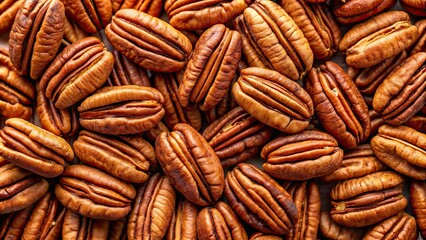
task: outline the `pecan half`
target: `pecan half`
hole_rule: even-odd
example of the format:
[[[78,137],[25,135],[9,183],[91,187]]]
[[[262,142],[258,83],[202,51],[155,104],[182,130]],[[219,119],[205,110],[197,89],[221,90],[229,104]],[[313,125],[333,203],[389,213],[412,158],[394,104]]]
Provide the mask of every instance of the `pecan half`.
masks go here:
[[[253,234],[250,238],[249,240],[283,240],[283,238],[277,235],[273,235],[267,234],[260,232],[256,232],[258,233]]]
[[[415,24],[418,30],[418,35],[419,37],[415,44],[413,46],[411,50],[410,55],[414,55],[416,53],[420,52],[424,52],[426,49],[426,19],[421,19],[415,22]]]
[[[111,21],[112,13],[112,0],[103,0],[81,1],[67,0],[63,0],[67,13],[85,32],[90,33],[95,33],[101,30]]]
[[[420,0],[401,0],[400,3],[403,8],[409,12],[415,15],[424,17],[425,15],[426,17],[426,4],[424,1]]]
[[[405,123],[405,125],[414,129],[420,132],[426,133],[426,116],[422,116],[418,115],[420,116],[414,116],[409,120]]]
[[[363,240],[379,240],[388,237],[392,236],[393,239],[416,240],[418,236],[418,233],[415,219],[411,216],[404,212],[395,215],[381,222],[371,229],[364,235]]]
[[[344,0],[334,0],[333,3],[333,13],[339,23],[348,24],[353,23],[360,22],[366,19],[386,10],[387,9],[391,8],[396,4],[397,0],[372,0],[368,1],[358,0],[352,0],[348,1]]]
[[[163,9],[163,1],[161,0],[112,0],[113,7],[113,11],[114,13],[121,9],[126,9],[130,8],[135,9],[139,11],[144,12],[152,16],[156,17],[160,17],[160,15]]]
[[[67,15],[64,19],[64,33],[62,41],[62,43],[66,46],[70,45],[84,38],[89,36],[89,34],[88,34],[81,29],[76,22],[69,17]]]
[[[120,53],[116,50],[113,51],[114,59],[114,66],[110,75],[107,81],[107,85],[110,86],[133,85],[144,86],[150,87],[151,85],[148,75],[147,70],[142,68],[138,66]]]
[[[171,219],[165,236],[165,240],[192,240],[197,238],[197,232],[196,230],[197,226],[197,222],[198,210],[196,205],[181,197],[176,204],[175,210]]]
[[[8,214],[0,215],[0,239],[21,239],[25,225],[32,211],[32,209],[33,205],[30,206],[18,211],[9,213]]]
[[[336,223],[332,220],[328,211],[322,211],[320,217],[320,230],[322,234],[326,239],[333,240],[361,240],[364,234],[364,229],[362,228],[353,228],[342,226]]]
[[[87,218],[76,213],[69,209],[68,208],[65,214],[64,221],[62,228],[62,239],[107,239],[108,235],[108,228],[111,222],[104,220],[99,220]]]
[[[16,15],[21,5],[24,1],[25,0],[4,0],[0,2],[0,34],[2,34],[10,30],[13,24]]]
[[[426,182],[424,181],[414,181],[410,183],[410,202],[413,209],[413,212],[415,217],[422,237],[426,239],[426,208],[425,204],[426,200]]]

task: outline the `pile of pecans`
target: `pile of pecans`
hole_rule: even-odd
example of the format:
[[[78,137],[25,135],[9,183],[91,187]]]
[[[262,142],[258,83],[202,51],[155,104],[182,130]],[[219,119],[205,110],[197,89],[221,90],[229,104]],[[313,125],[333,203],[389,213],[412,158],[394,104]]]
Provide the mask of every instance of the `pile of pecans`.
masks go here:
[[[8,36],[9,49],[0,49],[0,112],[3,127],[0,131],[0,239],[248,239],[255,240],[294,239],[417,239],[419,234],[426,238],[426,21],[426,1],[418,0],[380,0],[278,0],[94,0],[90,1],[60,0],[0,0],[0,33]],[[347,64],[335,63],[339,55]],[[326,196],[319,190],[329,188]],[[412,208],[413,217],[405,211]]]

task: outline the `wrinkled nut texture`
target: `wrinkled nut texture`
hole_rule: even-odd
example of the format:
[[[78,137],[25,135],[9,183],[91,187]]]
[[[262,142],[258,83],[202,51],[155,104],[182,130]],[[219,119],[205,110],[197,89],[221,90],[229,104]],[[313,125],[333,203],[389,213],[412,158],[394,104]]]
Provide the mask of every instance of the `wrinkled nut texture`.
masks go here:
[[[223,98],[221,100],[216,106],[216,107],[208,111],[204,112],[203,112],[207,121],[207,123],[211,123],[215,121],[221,117],[225,115],[230,111],[238,106],[238,105],[235,100],[232,93],[232,87],[234,83],[235,83],[237,79],[234,79],[231,84],[231,86],[225,94]]]
[[[403,8],[409,12],[415,15],[424,17],[425,15],[426,17],[426,4],[424,1],[420,0],[401,0],[400,3]]]
[[[50,178],[58,176],[63,172],[65,161],[69,162],[73,160],[74,156],[73,150],[66,140],[25,120],[16,118],[11,118],[6,121],[6,126],[0,130],[0,136],[4,142],[0,142],[0,156],[18,166],[33,172],[41,176]]]
[[[417,240],[418,233],[415,218],[404,212],[400,213],[395,215],[381,222],[371,229],[364,235],[363,240],[377,240],[384,239],[388,237],[392,237],[392,239],[403,240]]]
[[[238,81],[233,85],[232,92],[236,102],[249,113],[261,122],[282,132],[291,134],[303,131],[309,124],[314,112],[312,99],[306,91],[298,84],[276,71],[272,70],[254,67],[250,67],[242,70]]]
[[[379,113],[386,123],[393,125],[399,125],[404,123],[417,113],[424,105],[426,101],[426,52],[419,52],[409,57],[385,78],[377,89],[373,99],[373,107],[376,112]]]
[[[64,0],[64,3],[67,13],[85,32],[93,34],[101,30],[106,27],[111,20],[112,14],[112,1],[101,0],[85,1]]]
[[[246,163],[241,163],[226,175],[224,195],[228,203],[237,215],[248,224],[252,227],[262,232],[280,235],[288,233],[294,227],[298,220],[298,211],[296,206],[288,192],[273,179],[268,175],[254,166]]]
[[[267,142],[272,134],[271,129],[257,120],[240,107],[236,107],[225,115],[212,123],[203,131],[202,135],[212,147],[221,161],[222,167],[232,167],[251,158],[256,156]]]
[[[312,66],[314,57],[310,46],[303,33],[292,19],[282,7],[272,1],[264,0],[258,0],[245,9],[243,14],[236,18],[235,23],[235,27],[241,34],[243,41],[243,52],[247,59],[249,66],[273,69],[293,80],[301,79]]]
[[[108,235],[108,228],[111,222],[104,220],[100,220],[87,218],[78,214],[69,209],[66,210],[62,230],[62,239],[107,239]]]
[[[80,132],[77,140],[73,142],[73,147],[76,157],[84,163],[105,171],[116,177],[128,182],[141,183],[145,182],[149,176],[150,161],[148,159],[153,157],[155,160],[154,148],[147,142],[140,137],[131,135],[132,136],[108,136],[84,130]],[[138,150],[143,148],[144,152]]]
[[[64,30],[65,8],[61,1],[57,0],[28,0],[23,2],[18,12],[9,35],[9,48],[11,61],[20,75],[30,76],[34,80],[39,79],[55,56],[61,44],[61,40],[64,34]]]
[[[244,0],[200,0],[202,1],[194,0],[166,0],[165,3],[164,8],[170,20],[170,24],[176,28],[182,30],[199,30],[206,29],[216,24],[225,23],[241,14],[247,6]]]
[[[416,130],[420,132],[426,132],[426,116],[413,116],[412,118],[405,123],[405,125]]]
[[[280,0],[280,4],[283,8],[292,18],[303,33],[309,43],[315,58],[319,60],[329,58],[337,51],[341,36],[340,28],[325,4],[309,3],[308,1],[300,0]]]
[[[371,123],[368,113],[368,108],[361,94],[352,80],[342,68],[336,63],[329,61],[317,68],[313,68],[309,73],[305,85],[306,90],[312,98],[315,108],[316,115],[327,132],[331,134],[343,147],[350,148],[355,148],[358,144],[367,139],[370,134]]]
[[[343,226],[336,223],[332,220],[328,211],[322,211],[320,215],[320,230],[322,234],[326,239],[333,240],[361,240],[364,234],[364,229],[362,228],[352,228]]]
[[[111,23],[107,27],[105,31],[106,36],[112,46],[125,56],[140,66],[144,68],[158,72],[175,72],[181,70],[185,65],[192,50],[192,45],[189,39],[183,34],[167,23],[157,18],[153,17],[148,14],[132,9],[124,9],[118,11],[114,16]]]
[[[166,240],[191,240],[197,238],[197,233],[196,229],[197,225],[198,207],[194,204],[182,197],[177,201],[176,205],[175,210],[169,224],[165,237]]]
[[[144,12],[150,15],[155,17],[159,17],[162,11],[163,7],[163,1],[161,0],[112,0],[113,10],[114,13],[121,9],[126,9],[130,8],[135,9],[139,11]]]
[[[102,171],[92,167],[83,165],[72,165],[67,167],[64,171],[55,187],[55,194],[59,201],[66,207],[77,213],[89,218],[109,220],[117,220],[127,215],[131,209],[131,204],[136,195],[136,192],[133,186]]]
[[[340,42],[339,49],[346,54],[346,62],[349,66],[359,68],[365,68],[373,66],[388,58],[395,56],[408,47],[412,45],[417,38],[417,27],[411,24],[409,15],[402,11],[390,11],[388,12],[382,13],[352,27],[343,37]]]
[[[119,86],[103,87],[94,94],[85,99],[78,108],[80,116],[80,124],[86,129],[105,134],[118,135],[123,134],[134,134],[146,131],[154,127],[160,121],[164,114],[163,104],[164,99],[160,92],[151,87],[146,87],[131,85]]]
[[[405,126],[401,126],[393,127],[388,125],[384,125],[379,128],[378,134],[372,138],[371,143],[372,148],[376,156],[385,164],[396,171],[415,179],[422,180],[426,180],[426,134]]]
[[[349,1],[341,0],[333,1],[333,13],[339,23],[346,24],[355,23],[360,22],[364,20],[388,9],[392,7],[396,4],[397,0],[373,0],[369,1],[359,0],[353,0]]]
[[[90,35],[80,28],[76,22],[67,16],[66,16],[64,20],[64,33],[63,37],[62,42],[65,46],[67,46],[78,41],[82,39],[90,36]]]
[[[49,186],[48,182],[40,177],[9,162],[2,158],[0,158],[0,214],[4,214],[14,212],[25,208],[36,202],[38,200],[48,191]]]
[[[164,172],[168,177],[173,186],[188,200],[200,206],[206,206],[211,204],[218,200],[222,194],[224,186],[224,173],[219,159],[211,147],[201,135],[189,125],[180,123],[175,126],[172,132],[163,132],[157,139],[155,145],[155,151],[161,166]]]
[[[422,237],[425,238],[426,236],[426,185],[425,181],[414,181],[410,183],[410,200],[414,215],[416,219],[418,227]]]
[[[413,44],[410,54],[410,55],[414,55],[416,53],[420,52],[424,52],[426,49],[426,26],[426,19],[421,19],[415,22],[415,24],[418,30],[418,38],[415,44]]]
[[[43,75],[40,81],[40,85],[41,91],[45,93],[45,96],[53,102],[55,107],[59,109],[63,109],[71,106],[84,99],[102,86],[106,81],[114,65],[114,59],[112,54],[108,52],[104,44],[97,37],[87,37],[68,46],[57,56]]]
[[[134,85],[151,87],[151,84],[148,75],[147,70],[140,67],[121,54],[116,50],[113,51],[114,59],[114,66],[110,75],[107,81],[107,86],[111,86]]]
[[[403,210],[407,205],[407,200],[402,193],[402,184],[404,180],[401,176],[396,173],[387,171],[373,173],[359,178],[350,179],[335,185],[331,190],[330,195],[332,208],[330,213],[333,220],[339,224],[350,227],[361,227],[371,225],[379,222]]]
[[[216,240],[235,239],[247,240],[248,238],[246,231],[231,208],[226,202],[220,201],[213,206],[215,207],[206,207],[201,210],[198,215],[197,220],[197,233],[198,239],[203,240],[218,239]]]
[[[176,196],[175,191],[169,180],[166,176],[163,176],[159,173],[152,175],[147,182],[140,186],[133,204],[131,212],[129,216],[127,230],[127,235],[129,239],[141,240],[144,239],[162,239],[166,233],[167,227],[168,227],[173,214],[176,200]]]
[[[3,239],[21,239],[25,225],[32,211],[32,206],[34,205],[30,206],[18,211],[9,213],[8,214],[4,214],[0,216],[0,238]]]
[[[254,234],[248,239],[251,240],[283,240],[283,238],[277,235],[273,235],[267,234],[260,232],[258,232]]]
[[[326,133],[317,131],[305,131],[292,135],[280,137],[274,139],[264,146],[261,153],[261,157],[267,161],[261,166],[267,174],[275,178],[289,180],[305,180],[314,178],[329,174],[336,170],[341,164],[343,157],[343,150],[339,148],[336,140],[330,135]]]
[[[0,4],[0,34],[2,34],[10,30],[13,24],[16,15],[20,7],[23,2],[23,0],[3,0]]]

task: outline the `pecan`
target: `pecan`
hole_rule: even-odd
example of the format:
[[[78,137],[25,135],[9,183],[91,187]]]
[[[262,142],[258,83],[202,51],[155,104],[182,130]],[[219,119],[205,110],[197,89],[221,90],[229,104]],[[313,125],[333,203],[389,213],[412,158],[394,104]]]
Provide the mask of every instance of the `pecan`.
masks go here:
[[[348,24],[353,23],[360,22],[379,13],[391,8],[396,4],[397,0],[372,0],[368,1],[360,0],[334,0],[333,3],[333,13],[339,23]]]
[[[283,238],[277,235],[273,235],[267,234],[260,232],[256,232],[258,233],[253,234],[250,238],[249,240],[283,240]]]
[[[64,221],[62,228],[62,239],[107,239],[108,235],[108,228],[110,224],[109,221],[92,219],[84,217],[76,213],[69,209],[68,208],[65,214]]]
[[[425,204],[426,200],[426,182],[424,181],[414,181],[410,183],[410,200],[414,215],[416,218],[417,223],[422,237],[425,238],[426,236],[426,208]]]
[[[409,12],[415,15],[425,17],[426,15],[426,4],[424,1],[420,0],[401,0],[400,3],[403,8]]]
[[[80,28],[76,22],[67,16],[64,19],[64,33],[62,41],[62,43],[66,46],[70,45],[84,38],[90,36]]]
[[[119,220],[115,221],[111,221],[110,224],[108,232],[108,240],[127,240],[127,217],[124,217]]]
[[[67,14],[87,33],[95,33],[101,30],[111,21],[112,13],[112,0],[103,0],[81,1],[67,0],[63,0]]]
[[[4,1],[0,1],[0,34],[2,34],[10,30],[13,24],[16,15],[20,7],[24,1],[25,0],[2,0]]]
[[[420,52],[424,52],[426,49],[426,19],[421,19],[415,22],[415,24],[418,30],[418,35],[419,37],[415,44],[413,44],[413,46],[411,50],[410,55],[414,55],[416,53]]]
[[[404,212],[395,215],[379,223],[371,229],[364,235],[363,240],[378,240],[383,239],[391,235],[393,239],[416,240],[418,236],[418,233],[415,219],[411,216]]]
[[[30,206],[18,211],[9,213],[8,214],[0,215],[0,239],[21,239],[25,225],[31,213],[33,205]]]
[[[327,211],[322,211],[320,217],[320,230],[322,234],[326,239],[333,240],[361,240],[363,236],[364,232],[364,228],[353,228],[342,226],[334,222]]]
[[[165,236],[165,240],[192,240],[197,238],[197,230],[196,232],[197,222],[198,210],[196,205],[188,201],[182,197],[177,201],[176,206]]]
[[[161,121],[159,121],[156,126],[155,126],[151,129],[145,132],[144,131],[144,135],[150,142],[155,143],[156,140],[159,135],[163,132],[169,132],[169,130],[167,126]]]
[[[412,118],[405,123],[405,125],[414,129],[417,131],[425,133],[426,131],[426,116],[413,116]]]
[[[369,113],[371,125],[371,129],[370,136],[372,137],[376,135],[378,131],[378,130],[381,126],[385,124],[384,119],[380,117],[380,114],[373,110],[369,110]]]
[[[121,54],[116,50],[113,51],[114,59],[114,67],[107,81],[107,85],[110,86],[133,85],[144,86],[150,87],[151,85],[148,75],[147,70],[140,67]]]
[[[113,7],[113,11],[114,13],[121,9],[126,9],[130,8],[135,9],[139,11],[144,12],[152,16],[156,17],[160,17],[163,7],[163,1],[161,0],[112,0]]]

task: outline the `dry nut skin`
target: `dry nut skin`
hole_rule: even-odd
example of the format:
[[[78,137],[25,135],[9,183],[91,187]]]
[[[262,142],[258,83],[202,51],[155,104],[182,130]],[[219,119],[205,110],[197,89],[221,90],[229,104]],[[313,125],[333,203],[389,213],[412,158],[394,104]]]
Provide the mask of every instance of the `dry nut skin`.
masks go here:
[[[196,229],[197,225],[198,207],[194,204],[182,197],[177,201],[175,209],[165,236],[165,240],[192,240],[197,238],[197,233]]]
[[[148,14],[132,9],[124,9],[118,11],[114,16],[111,23],[107,27],[105,31],[106,36],[113,47],[132,61],[144,68],[158,72],[175,72],[181,70],[185,65],[192,50],[192,45],[189,39],[183,34],[167,23],[157,18],[153,17]]]
[[[0,3],[0,34],[2,34],[10,30],[13,24],[16,15],[21,5],[24,1],[22,0],[2,0]]]
[[[64,4],[66,9],[67,15],[69,15],[85,32],[93,34],[99,31],[107,26],[111,20],[112,14],[112,2],[107,0],[80,1],[68,0],[64,0]]]
[[[52,133],[24,120],[16,118],[11,118],[6,121],[6,125],[0,132],[0,136],[4,142],[0,142],[0,156],[22,168],[26,169],[44,177],[55,177],[63,173],[65,161],[69,162],[73,160],[74,156],[73,150],[66,140]]]
[[[426,180],[426,134],[417,131],[409,127],[403,126],[393,127],[388,125],[384,125],[379,128],[378,134],[371,140],[371,145],[375,154],[382,162],[398,172],[415,179],[422,180]]]
[[[174,211],[176,199],[175,191],[168,178],[158,173],[151,176],[148,181],[139,188],[132,207],[132,211],[129,216],[127,230],[128,239],[140,240],[144,239],[161,240],[165,235]]]
[[[189,125],[180,123],[175,126],[172,132],[163,132],[157,139],[155,145],[156,154],[163,170],[170,180],[171,184],[188,200],[200,206],[206,206],[211,204],[218,200],[222,194],[224,186],[224,173],[219,159],[212,148],[202,136],[194,129]]]
[[[353,0],[349,1],[341,0],[337,0],[333,2],[333,13],[339,23],[346,24],[360,22],[364,20],[388,9],[392,7],[396,4],[397,0],[373,0],[369,1],[359,0]]]
[[[414,45],[413,45],[411,50],[410,55],[413,55],[419,52],[424,52],[426,49],[426,26],[426,19],[421,19],[414,23],[418,30],[418,39]]]
[[[322,176],[331,173],[340,166],[343,158],[343,150],[339,148],[336,140],[329,134],[317,131],[304,131],[294,135],[279,137],[273,140],[262,148],[261,157],[267,161],[261,166],[267,174],[275,178],[289,180],[306,180]]]
[[[418,234],[415,218],[404,212],[395,215],[381,222],[371,229],[364,235],[363,240],[378,240],[384,239],[407,240],[417,240]]]
[[[346,54],[346,62],[349,66],[359,68],[365,68],[373,66],[388,58],[395,56],[414,43],[417,38],[417,27],[411,24],[409,15],[407,13],[400,11],[390,11],[388,12],[382,13],[352,27],[343,37],[340,42],[339,49]]]
[[[337,51],[341,36],[340,28],[326,5],[324,4],[312,3],[308,3],[308,1],[300,0],[281,0],[280,4],[283,8],[292,18],[304,34],[308,41],[315,58],[319,60],[329,58]]]
[[[136,195],[136,191],[132,185],[95,168],[83,165],[71,165],[66,168],[55,187],[55,194],[59,201],[66,207],[77,213],[89,218],[111,220],[117,220],[127,215],[131,209],[131,204]]]
[[[424,105],[426,101],[426,52],[419,52],[409,57],[397,68],[385,78],[379,87],[378,87],[373,99],[373,107],[375,111],[379,113],[386,123],[393,125],[399,125],[404,123],[417,113]]]
[[[410,185],[410,200],[414,215],[416,219],[418,227],[422,237],[425,238],[426,236],[426,182],[424,181],[413,181]]]
[[[235,27],[241,34],[243,41],[243,52],[247,59],[249,66],[273,69],[293,80],[301,79],[312,66],[314,57],[308,42],[303,33],[292,19],[280,5],[268,0],[258,0],[243,11],[245,12],[235,19]]]
[[[151,87],[151,84],[148,75],[147,70],[140,67],[121,54],[116,50],[113,51],[114,59],[114,67],[107,81],[107,86],[111,86],[134,85]]]
[[[78,108],[80,116],[80,124],[86,129],[105,134],[118,135],[123,134],[134,134],[146,131],[154,127],[160,121],[164,114],[163,104],[164,99],[160,92],[153,88],[149,87],[144,87],[132,85],[120,86],[104,87],[83,101]]]
[[[69,209],[65,212],[64,222],[62,226],[62,239],[77,239],[86,240],[93,239],[102,240],[106,240],[108,236],[108,228],[111,222],[104,220],[99,220],[87,218],[80,215],[76,213]]]
[[[352,80],[340,66],[333,62],[328,61],[323,65],[310,71],[305,86],[306,90],[312,98],[315,108],[316,115],[327,132],[331,134],[343,147],[350,148],[355,148],[361,142],[367,139],[370,134],[371,123],[368,113],[368,108],[361,94]]]
[[[43,75],[40,81],[40,85],[41,91],[45,93],[45,96],[53,102],[56,108],[63,109],[71,106],[84,99],[102,86],[106,81],[114,65],[114,59],[112,54],[108,52],[104,44],[97,37],[87,37],[65,48],[55,59]]]
[[[340,225],[334,222],[331,218],[328,211],[322,211],[320,217],[320,230],[322,234],[326,239],[331,240],[361,240],[363,236],[364,232],[364,228],[351,228]]]
[[[155,17],[160,17],[163,7],[163,0],[112,0],[113,7],[113,11],[114,13],[121,9],[127,9],[131,8],[148,14]]]
[[[209,125],[203,132],[203,136],[214,150],[221,161],[222,167],[232,167],[251,158],[256,156],[271,137],[272,133],[271,129],[257,120],[240,107],[236,107],[225,115]]]
[[[216,24],[225,23],[241,14],[247,6],[244,0],[200,0],[202,1],[194,0],[166,0],[165,3],[164,8],[170,20],[170,24],[176,28],[182,30],[199,30],[206,29]]]
[[[0,214],[4,214],[17,211],[26,208],[41,198],[48,190],[49,186],[48,182],[40,177],[9,162],[0,157]]]
[[[295,204],[287,191],[268,175],[254,166],[246,163],[241,163],[226,175],[224,195],[228,203],[237,215],[248,224],[252,227],[262,232],[280,235],[288,233],[298,221],[298,211]]]
[[[60,46],[62,38],[64,34],[64,29],[65,9],[63,4],[58,0],[25,0],[20,7],[9,35],[9,48],[11,61],[16,68],[19,74],[29,76],[34,80],[39,78],[43,73],[55,56]]]
[[[140,137],[136,136],[109,136],[83,130],[79,134],[78,139],[73,143],[73,147],[75,154],[79,160],[87,164],[107,172],[116,177],[128,182],[141,183],[145,182],[149,177],[148,173],[150,166],[150,161],[146,159],[154,154],[154,148]],[[146,153],[137,151],[139,149],[144,149]]]
[[[383,171],[370,174],[360,178],[349,179],[341,183],[336,184],[331,190],[330,195],[332,208],[331,213],[331,217],[336,223],[350,227],[362,227],[374,224],[379,222],[403,210],[407,205],[407,200],[402,193],[402,184],[404,180],[401,176],[393,172],[387,171]]]
[[[282,132],[291,134],[303,131],[309,124],[314,112],[312,99],[306,91],[298,84],[276,71],[262,68],[252,67],[250,68],[242,69],[240,77],[237,82],[233,85],[232,92],[236,102],[249,113],[261,122]]]
[[[409,12],[415,15],[425,17],[426,15],[426,2],[425,2],[421,0],[401,0],[400,3],[403,8]]]

